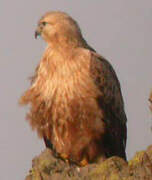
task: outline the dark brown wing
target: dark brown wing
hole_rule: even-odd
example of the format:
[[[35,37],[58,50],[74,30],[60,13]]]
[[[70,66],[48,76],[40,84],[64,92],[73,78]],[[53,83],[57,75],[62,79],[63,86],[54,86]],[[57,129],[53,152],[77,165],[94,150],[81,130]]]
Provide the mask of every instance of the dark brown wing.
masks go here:
[[[102,57],[98,55],[94,52],[92,52],[92,56],[91,60],[90,71],[92,78],[93,78],[96,85],[100,90],[102,94],[97,100],[104,113],[104,120],[106,124],[107,128],[107,132],[106,132],[104,140],[104,144],[107,150],[107,156],[109,156],[116,155],[125,159],[126,159],[126,155],[125,151],[126,145],[127,132],[126,123],[127,120],[126,115],[124,109],[124,104],[121,92],[120,84],[115,72],[109,62]]]

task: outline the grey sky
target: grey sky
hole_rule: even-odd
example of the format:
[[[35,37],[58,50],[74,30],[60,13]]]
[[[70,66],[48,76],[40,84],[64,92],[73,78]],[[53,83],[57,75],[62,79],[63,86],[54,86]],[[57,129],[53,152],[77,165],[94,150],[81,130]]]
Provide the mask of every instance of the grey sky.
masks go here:
[[[45,46],[43,40],[34,40],[34,31],[38,20],[46,11],[53,10],[61,10],[70,14],[79,24],[85,38],[91,46],[110,61],[116,71],[121,83],[128,121],[128,135],[127,150],[128,158],[131,158],[135,152],[144,149],[152,143],[152,134],[150,130],[151,122],[151,115],[149,110],[147,101],[152,84],[152,0],[146,0],[82,0],[44,0],[46,1],[28,0],[24,1],[18,0],[8,1],[1,0],[0,5],[0,20],[1,24],[0,43],[0,47],[1,51],[0,56],[0,119],[1,123],[0,130],[0,157],[1,161],[0,166],[1,171],[0,176],[0,180],[23,180],[31,165],[31,161],[34,156],[39,154],[44,149],[44,145],[42,141],[38,139],[36,133],[32,132],[28,124],[25,120],[25,115],[26,109],[18,106],[17,102],[20,96],[29,85],[28,77],[31,76],[35,68],[39,61]]]

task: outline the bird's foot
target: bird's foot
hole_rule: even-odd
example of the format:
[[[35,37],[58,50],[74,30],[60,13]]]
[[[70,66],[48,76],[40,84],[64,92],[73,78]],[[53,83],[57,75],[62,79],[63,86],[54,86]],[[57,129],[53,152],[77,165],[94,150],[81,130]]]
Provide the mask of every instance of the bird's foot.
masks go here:
[[[87,158],[83,158],[80,162],[80,166],[82,166],[82,167],[87,165],[88,163],[88,162]]]
[[[65,162],[69,162],[68,157],[69,156],[65,153],[61,153],[60,156]]]

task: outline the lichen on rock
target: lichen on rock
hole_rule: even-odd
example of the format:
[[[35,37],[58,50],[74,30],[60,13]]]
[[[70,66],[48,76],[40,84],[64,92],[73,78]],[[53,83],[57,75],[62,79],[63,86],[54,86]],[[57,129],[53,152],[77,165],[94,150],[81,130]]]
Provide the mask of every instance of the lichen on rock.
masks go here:
[[[90,164],[84,167],[78,167],[77,165],[71,164],[53,156],[53,154],[51,150],[50,149],[46,149],[38,156],[33,159],[32,163],[32,167],[30,171],[29,170],[29,174],[26,178],[26,180],[152,180],[152,146],[149,146],[146,151],[137,152],[133,159],[132,159],[128,162],[127,162],[120,158],[115,156],[107,159],[104,161],[97,164],[95,163]]]

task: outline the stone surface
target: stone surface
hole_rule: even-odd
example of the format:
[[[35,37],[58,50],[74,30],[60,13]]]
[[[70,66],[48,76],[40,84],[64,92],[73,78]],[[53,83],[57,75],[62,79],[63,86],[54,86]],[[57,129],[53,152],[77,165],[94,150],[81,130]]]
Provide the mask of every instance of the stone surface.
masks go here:
[[[133,159],[128,162],[127,162],[122,159],[118,157],[113,157],[109,158],[104,161],[97,164],[90,164],[84,167],[79,167],[76,165],[71,164],[71,165],[67,162],[65,162],[62,160],[54,157],[51,150],[50,149],[46,149],[38,156],[33,159],[32,163],[32,167],[28,175],[25,180],[101,180],[152,180],[152,145],[148,147],[146,151],[137,152],[134,157]]]

